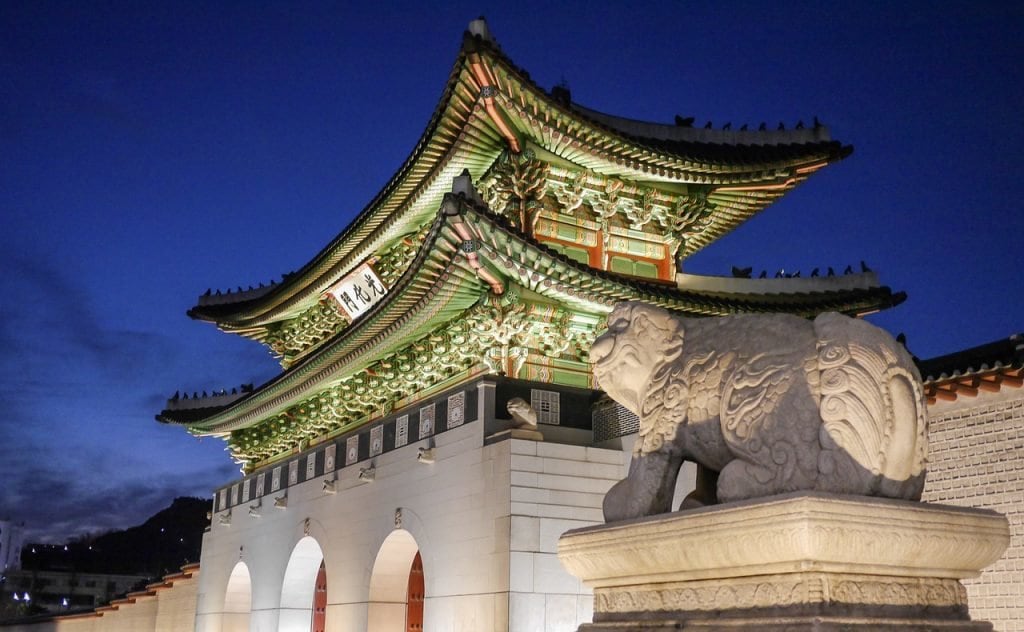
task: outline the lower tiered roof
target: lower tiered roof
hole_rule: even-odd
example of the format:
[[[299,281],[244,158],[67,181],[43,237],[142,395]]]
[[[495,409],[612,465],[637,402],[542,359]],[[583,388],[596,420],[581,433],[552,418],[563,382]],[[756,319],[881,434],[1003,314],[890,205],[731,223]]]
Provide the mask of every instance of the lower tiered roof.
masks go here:
[[[389,411],[397,402],[485,371],[513,371],[514,358],[497,356],[529,335],[531,352],[574,367],[586,377],[586,355],[604,317],[618,301],[637,300],[661,306],[686,316],[714,316],[741,313],[786,312],[808,317],[830,310],[859,315],[897,304],[904,296],[878,284],[873,273],[840,277],[831,285],[820,279],[743,280],[745,285],[728,280],[689,290],[674,283],[629,277],[588,267],[562,255],[521,232],[480,202],[465,175],[456,187],[463,192],[446,194],[411,263],[380,303],[278,377],[226,405],[205,406],[191,399],[187,408],[170,404],[156,419],[186,426],[195,434],[226,436],[236,459],[250,467],[296,448],[302,443],[348,431]]]
[[[507,56],[497,44],[482,19],[471,22],[439,102],[413,152],[384,187],[340,234],[301,268],[274,285],[236,292],[206,293],[190,311],[191,317],[216,323],[221,329],[268,343],[269,331],[277,324],[294,320],[313,307],[325,290],[399,235],[428,224],[452,178],[467,169],[478,182],[504,152],[544,154],[546,162],[566,164],[593,176],[650,189],[672,188],[701,200],[706,210],[699,231],[691,231],[678,247],[678,256],[686,257],[735,228],[820,169],[849,155],[853,148],[832,139],[828,129],[818,124],[780,129],[720,130],[636,121],[601,113],[574,103],[566,90],[544,90]]]

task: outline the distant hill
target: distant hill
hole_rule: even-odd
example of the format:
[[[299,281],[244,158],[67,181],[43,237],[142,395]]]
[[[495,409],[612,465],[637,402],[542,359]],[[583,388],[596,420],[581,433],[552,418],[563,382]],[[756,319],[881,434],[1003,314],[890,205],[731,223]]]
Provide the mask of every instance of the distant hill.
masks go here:
[[[22,569],[146,575],[155,578],[178,570],[182,565],[199,560],[203,532],[208,524],[207,513],[210,507],[210,501],[198,498],[178,497],[168,507],[158,512],[140,525],[124,530],[113,531],[98,535],[78,538],[64,545],[26,543],[22,551]]]

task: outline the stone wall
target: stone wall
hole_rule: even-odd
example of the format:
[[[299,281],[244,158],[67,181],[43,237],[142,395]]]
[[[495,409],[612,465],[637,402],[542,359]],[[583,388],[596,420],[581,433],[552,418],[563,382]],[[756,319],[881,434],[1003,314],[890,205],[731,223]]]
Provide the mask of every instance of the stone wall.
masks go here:
[[[153,587],[145,594],[138,594],[129,599],[117,600],[111,605],[99,608],[95,612],[54,618],[31,623],[0,625],[0,631],[5,632],[191,632],[195,620],[199,569],[197,565],[186,567],[185,572],[171,576],[160,586]]]
[[[509,632],[574,632],[580,624],[592,620],[593,593],[565,570],[557,556],[557,539],[567,530],[603,523],[602,502],[606,491],[623,476],[625,455],[621,451],[541,442],[513,441],[511,447],[511,516],[509,604],[510,620]]]
[[[1024,388],[1005,387],[998,393],[979,392],[976,397],[961,396],[954,402],[939,401],[929,407],[930,425],[930,462],[924,500],[930,502],[992,509],[1007,516],[1011,528],[1011,544],[1003,558],[983,572],[981,578],[966,581],[972,618],[991,621],[996,630],[1003,632],[1024,632]]]

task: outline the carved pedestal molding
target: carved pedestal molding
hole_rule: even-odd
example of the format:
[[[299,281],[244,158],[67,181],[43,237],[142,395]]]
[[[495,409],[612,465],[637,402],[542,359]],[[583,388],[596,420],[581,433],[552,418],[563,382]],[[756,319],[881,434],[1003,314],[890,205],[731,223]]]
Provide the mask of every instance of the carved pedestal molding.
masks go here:
[[[966,592],[958,580],[973,577],[1001,556],[1010,541],[1007,519],[994,512],[904,501],[813,493],[796,493],[569,531],[559,541],[559,557],[567,569],[595,591],[594,623],[581,626],[580,632],[696,629],[705,630],[991,630],[990,624],[969,619]]]

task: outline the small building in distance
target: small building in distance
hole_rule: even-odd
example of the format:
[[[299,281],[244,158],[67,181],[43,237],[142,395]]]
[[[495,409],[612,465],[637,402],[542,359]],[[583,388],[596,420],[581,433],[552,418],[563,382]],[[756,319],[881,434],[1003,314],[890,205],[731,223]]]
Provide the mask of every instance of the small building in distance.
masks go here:
[[[0,598],[9,601],[20,601],[27,606],[32,606],[32,612],[59,613],[77,611],[99,607],[135,589],[144,587],[150,579],[146,576],[47,570],[17,570],[8,572],[0,586]]]
[[[11,520],[0,520],[0,573],[19,569],[21,565],[21,552],[24,541],[24,524]]]

